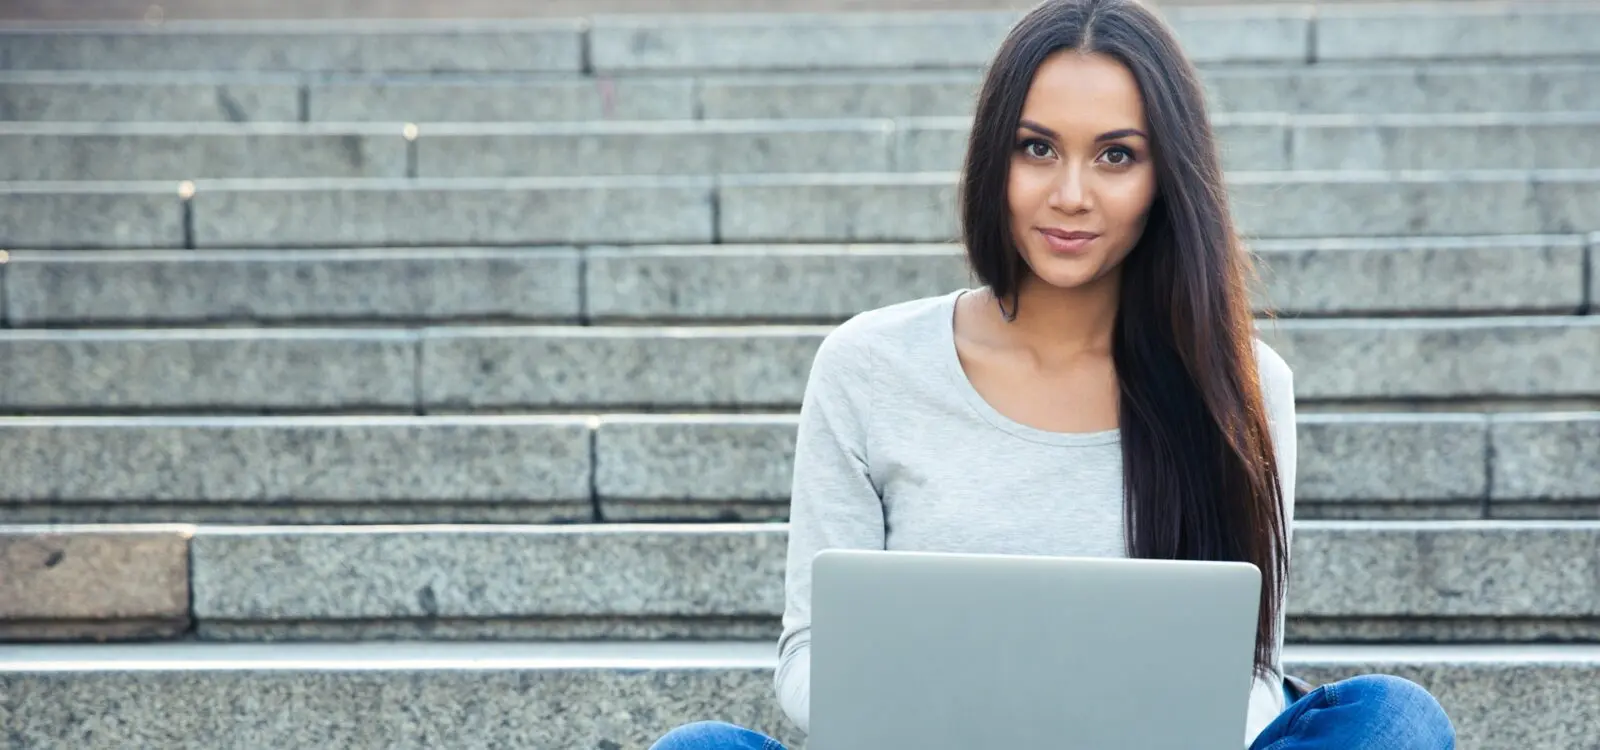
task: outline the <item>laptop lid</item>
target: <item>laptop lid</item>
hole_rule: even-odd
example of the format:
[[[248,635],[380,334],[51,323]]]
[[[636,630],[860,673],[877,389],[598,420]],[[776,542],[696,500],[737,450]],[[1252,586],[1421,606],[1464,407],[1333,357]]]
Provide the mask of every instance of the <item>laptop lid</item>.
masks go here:
[[[1250,564],[825,549],[814,557],[809,750],[973,750],[997,748],[1188,750],[1240,750],[1245,738],[1260,582],[1259,570]]]

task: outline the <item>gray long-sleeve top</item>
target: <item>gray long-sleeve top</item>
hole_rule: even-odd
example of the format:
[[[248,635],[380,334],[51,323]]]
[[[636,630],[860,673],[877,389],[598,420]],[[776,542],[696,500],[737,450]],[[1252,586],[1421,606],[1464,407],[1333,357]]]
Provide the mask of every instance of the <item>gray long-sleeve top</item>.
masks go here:
[[[822,548],[845,548],[1074,556],[1125,556],[1120,431],[1068,434],[1043,431],[1012,421],[990,406],[969,382],[956,353],[952,318],[961,291],[889,306],[858,315],[828,334],[814,359],[802,405],[794,464],[786,575],[786,600],[775,685],[783,710],[802,731],[809,728],[810,684],[811,559]],[[1255,348],[1288,519],[1293,517],[1296,457],[1295,416],[1291,370],[1280,356],[1259,341]],[[1272,679],[1257,678],[1249,696],[1246,746],[1285,708],[1281,682],[1281,618]]]

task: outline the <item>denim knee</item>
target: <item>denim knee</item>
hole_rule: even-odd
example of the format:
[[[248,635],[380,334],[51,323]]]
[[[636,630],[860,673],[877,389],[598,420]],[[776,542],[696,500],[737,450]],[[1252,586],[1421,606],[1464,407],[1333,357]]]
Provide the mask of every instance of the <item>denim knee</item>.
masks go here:
[[[1381,737],[1408,738],[1405,747],[1450,748],[1455,747],[1455,732],[1451,722],[1440,704],[1425,688],[1409,680],[1394,675],[1373,674],[1355,677],[1329,686],[1337,694],[1336,701],[1342,705],[1364,705],[1370,732]]]
[[[703,721],[684,725],[674,729],[651,746],[650,750],[770,750],[777,745],[758,733],[725,722]]]

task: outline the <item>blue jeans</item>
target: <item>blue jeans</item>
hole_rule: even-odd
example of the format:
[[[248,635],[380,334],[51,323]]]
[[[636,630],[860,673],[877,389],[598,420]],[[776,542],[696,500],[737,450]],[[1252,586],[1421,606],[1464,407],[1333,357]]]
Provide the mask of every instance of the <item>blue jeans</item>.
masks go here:
[[[1252,744],[1250,750],[1453,750],[1455,743],[1454,727],[1436,700],[1423,688],[1405,679],[1384,675],[1367,675],[1318,687],[1293,704],[1264,729]],[[700,722],[676,728],[654,744],[650,750],[785,750],[779,742],[754,731],[719,722]]]

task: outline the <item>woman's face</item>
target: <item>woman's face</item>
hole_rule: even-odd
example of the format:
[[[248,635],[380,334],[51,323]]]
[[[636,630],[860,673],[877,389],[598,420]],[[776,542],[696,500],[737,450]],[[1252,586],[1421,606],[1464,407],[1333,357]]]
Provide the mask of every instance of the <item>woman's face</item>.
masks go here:
[[[1051,55],[1038,67],[1026,98],[1012,151],[1007,197],[1014,240],[1024,261],[1038,279],[1056,288],[1077,288],[1111,277],[1140,238],[1156,193],[1156,180],[1141,94],[1132,72],[1115,59],[1098,53],[1083,54],[1068,49]]]

